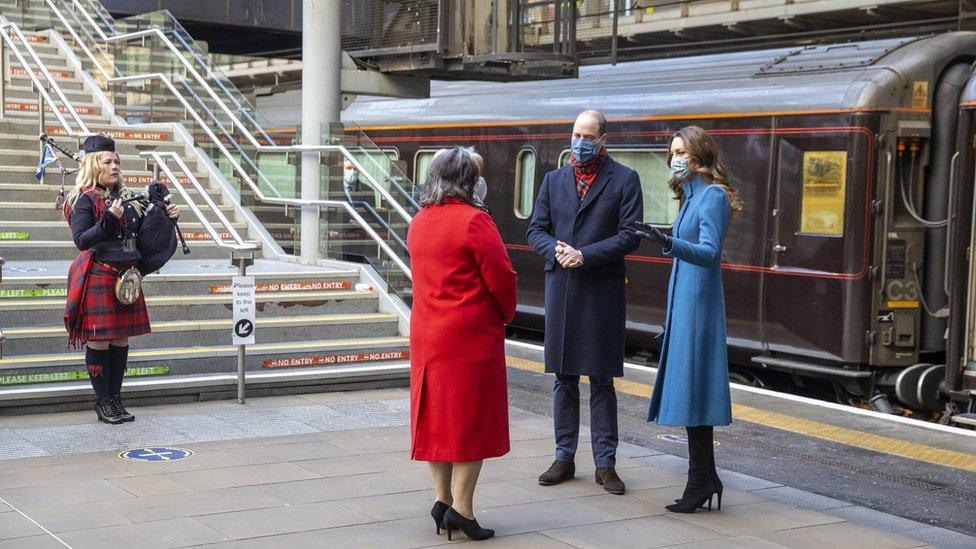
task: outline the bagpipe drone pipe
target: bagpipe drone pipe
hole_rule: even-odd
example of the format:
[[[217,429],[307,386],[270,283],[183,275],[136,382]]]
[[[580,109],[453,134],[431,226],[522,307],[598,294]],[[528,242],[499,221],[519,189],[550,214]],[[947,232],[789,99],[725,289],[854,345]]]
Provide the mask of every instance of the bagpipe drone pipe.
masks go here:
[[[189,254],[190,250],[179,227],[177,220],[169,218],[166,214],[166,207],[171,204],[172,195],[165,184],[158,180],[154,180],[149,184],[144,192],[136,192],[124,198],[122,203],[138,201],[142,207],[142,221],[136,244],[141,256],[137,269],[144,275],[158,270],[174,255],[178,239],[184,255]],[[39,180],[43,176],[43,172],[47,165],[54,163],[60,169],[62,177],[61,187],[55,204],[58,209],[64,206],[64,183],[66,176],[78,170],[67,170],[53,152],[56,150],[67,157],[80,162],[80,155],[58,144],[48,134],[42,134],[38,137],[45,144],[38,167]]]

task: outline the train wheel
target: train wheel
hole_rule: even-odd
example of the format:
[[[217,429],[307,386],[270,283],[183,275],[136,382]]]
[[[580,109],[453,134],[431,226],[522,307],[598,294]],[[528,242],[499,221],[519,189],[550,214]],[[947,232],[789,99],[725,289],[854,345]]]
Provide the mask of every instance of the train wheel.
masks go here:
[[[895,380],[895,393],[897,397],[904,405],[917,410],[921,410],[925,408],[918,396],[919,379],[924,371],[932,367],[932,364],[924,363],[920,363],[903,369],[897,376]]]
[[[939,387],[945,377],[946,365],[935,365],[927,368],[920,375],[916,391],[916,397],[925,409],[932,411],[942,411],[944,407],[940,399]]]
[[[766,384],[763,380],[753,373],[747,371],[731,370],[729,373],[729,382],[761,388],[765,388]]]

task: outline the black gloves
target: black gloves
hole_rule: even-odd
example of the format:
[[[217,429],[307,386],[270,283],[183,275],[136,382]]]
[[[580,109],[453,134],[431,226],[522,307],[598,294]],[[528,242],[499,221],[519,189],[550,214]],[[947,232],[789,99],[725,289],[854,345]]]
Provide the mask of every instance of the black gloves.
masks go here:
[[[666,250],[670,250],[672,243],[672,239],[669,235],[665,234],[655,227],[640,221],[636,221],[631,224],[630,230],[637,235],[641,237],[658,243]]]

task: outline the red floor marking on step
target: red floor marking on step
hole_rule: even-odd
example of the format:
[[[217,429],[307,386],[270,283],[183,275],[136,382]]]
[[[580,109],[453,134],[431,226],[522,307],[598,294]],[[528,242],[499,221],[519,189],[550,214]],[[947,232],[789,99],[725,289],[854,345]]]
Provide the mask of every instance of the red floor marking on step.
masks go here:
[[[4,108],[8,111],[37,112],[37,104],[33,103],[24,103],[4,102]],[[83,114],[88,115],[97,113],[93,107],[77,106],[74,110],[79,114]],[[68,112],[66,107],[62,105],[58,105],[59,112],[64,113]],[[44,110],[47,112],[51,112],[50,106],[46,105]]]
[[[261,292],[293,291],[308,290],[327,290],[348,289],[352,286],[349,281],[304,281],[302,282],[270,283],[256,284],[256,291]],[[231,289],[230,285],[211,285],[208,293],[215,294],[231,293]]]
[[[127,185],[136,184],[143,184],[147,185],[155,179],[151,176],[147,175],[141,175],[137,176],[127,176],[125,177]],[[176,180],[183,185],[190,185],[190,179],[181,177]],[[164,184],[170,182],[169,178],[164,176],[159,178]]]
[[[53,78],[68,79],[73,77],[73,73],[68,71],[54,70],[49,69],[48,71]],[[11,68],[11,76],[27,76],[27,71],[22,68]],[[39,69],[34,69],[34,74],[39,77],[44,77],[44,73]]]
[[[332,355],[304,357],[296,357],[277,359],[269,359],[262,362],[262,368],[269,369],[291,367],[354,363],[372,361],[400,360],[409,358],[409,351],[386,351],[384,352]]]
[[[136,131],[118,131],[103,130],[95,132],[115,139],[131,140],[166,141],[172,140],[170,133],[146,131],[144,132]],[[66,130],[60,127],[48,127],[45,132],[51,135],[67,135]]]
[[[25,35],[26,41],[29,43],[43,43],[47,41],[47,37],[38,35]],[[12,37],[14,41],[20,41],[19,36],[15,35]]]

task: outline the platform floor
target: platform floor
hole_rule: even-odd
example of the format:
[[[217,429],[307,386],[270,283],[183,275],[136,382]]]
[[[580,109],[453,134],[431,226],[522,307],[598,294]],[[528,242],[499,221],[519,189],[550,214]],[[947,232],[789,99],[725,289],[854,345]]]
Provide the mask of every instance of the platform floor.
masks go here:
[[[118,427],[93,423],[91,412],[78,412],[0,418],[0,547],[38,549],[64,547],[425,547],[448,543],[445,535],[436,536],[428,514],[432,496],[425,466],[408,459],[409,438],[406,388],[252,399],[244,406],[224,401],[138,408],[138,421]],[[974,547],[976,538],[879,512],[776,482],[724,469],[719,472],[727,486],[722,511],[680,515],[668,513],[663,507],[681,492],[686,464],[679,443],[673,452],[622,442],[618,467],[629,488],[625,496],[608,495],[593,480],[587,444],[580,446],[577,480],[555,487],[539,487],[535,478],[550,464],[552,448],[550,418],[515,406],[511,410],[513,449],[507,457],[487,462],[475,500],[479,520],[499,533],[488,545],[495,547],[822,547]],[[125,461],[116,456],[121,449],[168,445],[194,450],[195,455],[182,461],[144,463]]]

